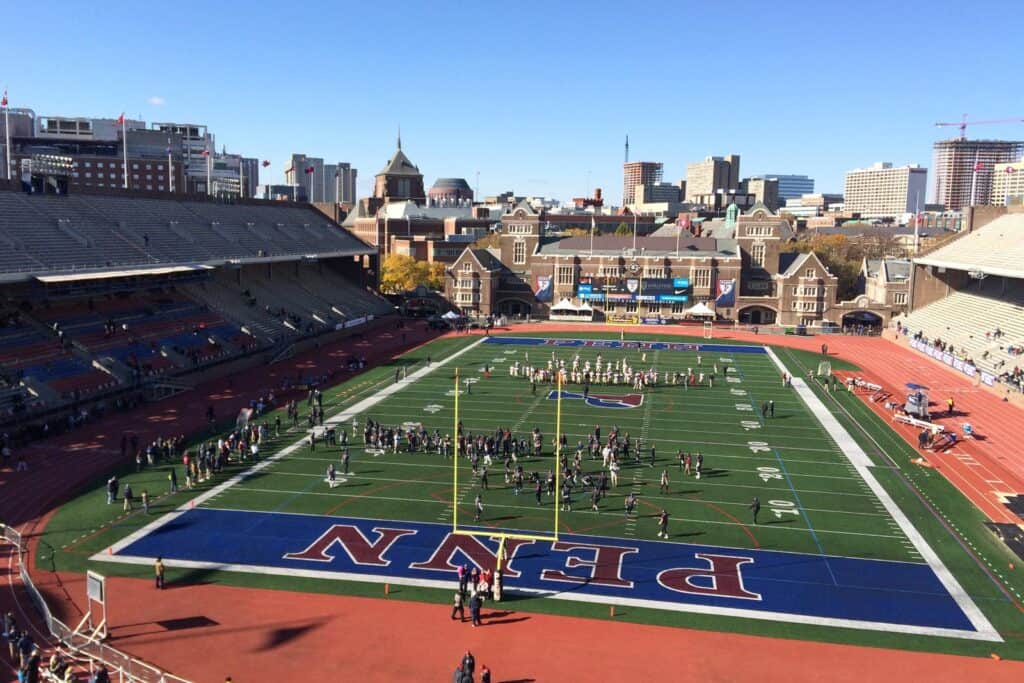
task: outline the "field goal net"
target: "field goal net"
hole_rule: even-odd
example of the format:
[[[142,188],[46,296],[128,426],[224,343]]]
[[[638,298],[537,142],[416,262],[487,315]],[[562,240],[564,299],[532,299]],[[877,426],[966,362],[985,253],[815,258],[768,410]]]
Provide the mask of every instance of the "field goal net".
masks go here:
[[[467,526],[464,522],[460,524],[459,496],[460,484],[459,461],[461,454],[459,448],[460,439],[459,426],[460,422],[459,403],[460,388],[459,369],[455,370],[454,412],[454,442],[452,504],[452,533],[459,535],[471,536],[483,539],[497,539],[499,543],[496,556],[496,569],[501,569],[507,559],[505,551],[506,540],[553,542],[559,541],[559,516],[562,498],[561,412],[562,394],[562,375],[558,374],[557,387],[555,439],[553,471],[555,479],[553,527],[550,533],[528,533],[524,531],[505,531],[474,526]]]
[[[829,378],[832,374],[832,367],[830,361],[822,361],[818,365],[817,376],[822,377]]]
[[[713,321],[704,321],[703,326],[703,338],[708,339],[713,339]]]

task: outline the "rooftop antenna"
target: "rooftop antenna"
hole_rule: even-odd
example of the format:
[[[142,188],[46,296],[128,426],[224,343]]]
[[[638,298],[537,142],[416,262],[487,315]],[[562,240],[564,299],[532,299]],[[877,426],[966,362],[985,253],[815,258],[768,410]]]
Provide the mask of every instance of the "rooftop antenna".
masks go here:
[[[625,138],[625,163],[629,163],[629,146],[628,133]]]

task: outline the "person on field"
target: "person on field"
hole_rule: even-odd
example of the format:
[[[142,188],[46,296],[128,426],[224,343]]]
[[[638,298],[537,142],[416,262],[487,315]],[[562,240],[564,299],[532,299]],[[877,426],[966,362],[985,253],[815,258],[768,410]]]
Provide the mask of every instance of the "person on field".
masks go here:
[[[660,494],[669,494],[669,478],[667,468],[662,471],[660,482]]]
[[[756,495],[749,506],[749,508],[752,512],[753,517],[753,521],[755,525],[758,523],[758,515],[761,509],[761,505],[758,497]]]
[[[669,539],[668,528],[669,515],[663,507],[658,516],[659,530],[658,537],[660,538]]]
[[[161,590],[164,588],[165,572],[165,567],[160,556],[157,558],[154,564],[155,586],[156,588]]]
[[[469,604],[472,626],[475,627],[482,625],[481,619],[482,597],[479,592],[472,594]]]
[[[481,495],[478,494],[475,498],[475,514],[474,521],[479,522],[484,512],[484,508]]]
[[[454,592],[453,606],[451,614],[451,620],[455,620],[456,613],[458,613],[460,622],[464,622],[465,618],[464,595],[461,589]]]

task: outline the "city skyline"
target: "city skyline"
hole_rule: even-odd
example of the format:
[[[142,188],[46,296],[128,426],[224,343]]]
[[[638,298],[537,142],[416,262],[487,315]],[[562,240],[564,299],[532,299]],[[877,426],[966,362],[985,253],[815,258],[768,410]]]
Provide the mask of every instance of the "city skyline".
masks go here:
[[[33,54],[32,67],[3,75],[11,107],[29,107],[39,115],[117,117],[121,112],[150,121],[201,122],[216,133],[219,146],[273,163],[261,172],[261,183],[281,183],[289,155],[305,148],[326,159],[343,159],[359,170],[358,196],[369,195],[373,176],[392,154],[399,125],[405,151],[431,184],[439,177],[463,177],[482,197],[506,191],[569,200],[601,187],[612,204],[621,202],[623,142],[629,134],[632,160],[662,162],[666,183],[686,178],[686,164],[733,150],[744,157],[744,177],[767,172],[810,175],[820,192],[840,192],[846,172],[882,160],[932,167],[932,144],[957,132],[933,127],[934,122],[1018,116],[1004,75],[1019,70],[1024,58],[998,41],[979,41],[939,68],[931,68],[927,52],[856,48],[867,34],[873,44],[904,45],[916,36],[984,29],[1013,6],[996,1],[978,9],[950,3],[933,3],[927,12],[887,5],[881,15],[865,10],[792,4],[758,18],[756,10],[736,24],[718,22],[714,7],[658,5],[631,8],[629,25],[639,30],[625,34],[611,3],[558,7],[526,3],[521,10],[530,21],[510,22],[499,11],[440,3],[427,8],[319,7],[314,22],[307,15],[265,21],[258,3],[244,16],[228,8],[194,5],[211,21],[196,22],[163,15],[158,8],[134,6],[124,14],[117,3],[97,15],[46,17],[48,50],[35,53],[36,38],[23,30],[10,33],[12,54]],[[720,78],[722,60],[741,66],[754,60],[769,67],[766,76],[738,86]],[[970,138],[1023,139],[1024,124],[1001,124],[967,129]],[[164,35],[182,35],[211,48],[169,52],[147,28],[157,24]],[[263,49],[283,33],[302,35],[304,49],[291,53]],[[13,6],[7,25],[37,26],[41,17],[24,6]],[[672,46],[654,52],[605,49],[614,39]],[[397,48],[381,50],[380,31],[393,35]],[[767,56],[763,36],[769,26],[775,35]],[[949,84],[969,80],[973,87],[951,90]],[[459,51],[434,48],[455,41]],[[603,37],[600,41],[577,40],[583,34]],[[516,106],[520,94],[533,104]],[[673,72],[680,57],[688,66]]]

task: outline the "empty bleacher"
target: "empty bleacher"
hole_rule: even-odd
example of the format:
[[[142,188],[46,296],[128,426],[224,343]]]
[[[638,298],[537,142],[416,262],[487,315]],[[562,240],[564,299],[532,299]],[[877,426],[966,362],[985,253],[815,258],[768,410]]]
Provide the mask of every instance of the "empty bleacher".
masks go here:
[[[190,199],[155,199],[113,195],[29,195],[11,191],[0,191],[0,272],[12,273],[94,269],[164,264],[197,263],[285,256],[370,254],[374,251],[311,207],[252,203],[234,205]]]

